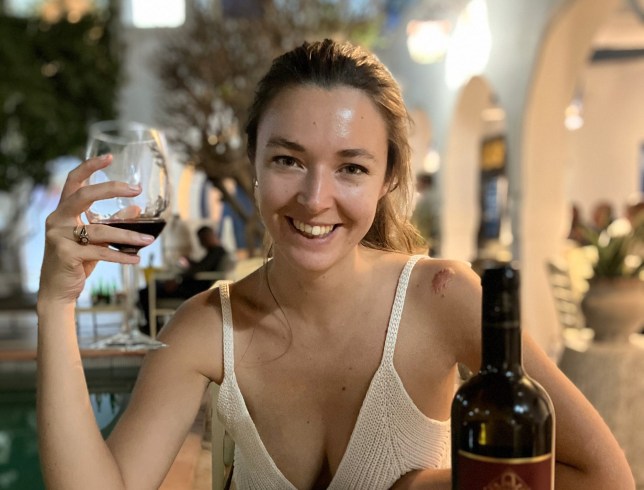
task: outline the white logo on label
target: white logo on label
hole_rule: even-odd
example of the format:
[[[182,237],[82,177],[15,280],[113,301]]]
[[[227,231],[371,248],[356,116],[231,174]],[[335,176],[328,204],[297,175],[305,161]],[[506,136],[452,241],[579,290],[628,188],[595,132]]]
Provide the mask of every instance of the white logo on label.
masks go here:
[[[529,486],[521,479],[519,475],[510,469],[508,469],[501,474],[498,478],[492,481],[483,488],[483,490],[531,490]]]

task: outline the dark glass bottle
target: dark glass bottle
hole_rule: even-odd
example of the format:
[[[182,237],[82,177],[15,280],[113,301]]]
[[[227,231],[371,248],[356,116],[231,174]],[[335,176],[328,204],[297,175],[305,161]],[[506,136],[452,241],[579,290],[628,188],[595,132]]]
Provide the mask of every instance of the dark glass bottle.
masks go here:
[[[484,270],[482,281],[483,290],[482,313],[482,363],[480,371],[461,386],[457,392],[452,405],[451,419],[452,429],[452,489],[459,490],[516,489],[547,490],[554,488],[554,412],[550,398],[541,386],[525,374],[522,364],[519,300],[519,272],[507,263]]]

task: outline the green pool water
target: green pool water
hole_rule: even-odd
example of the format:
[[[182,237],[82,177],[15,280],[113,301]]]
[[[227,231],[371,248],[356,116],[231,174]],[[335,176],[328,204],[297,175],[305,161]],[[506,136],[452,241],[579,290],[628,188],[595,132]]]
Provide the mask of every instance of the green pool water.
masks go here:
[[[0,369],[0,490],[39,490],[44,488],[40,467],[37,440],[35,374],[21,378],[13,373]],[[117,371],[110,369],[97,369],[87,372],[90,398],[97,422],[104,436],[108,435],[127,405],[131,391],[137,372],[136,368]]]
[[[33,490],[44,489],[39,463],[37,440],[35,393],[19,392],[15,393],[2,393],[0,405],[0,490]],[[96,418],[103,435],[107,436],[125,407],[129,398],[129,393],[92,393],[90,397]]]

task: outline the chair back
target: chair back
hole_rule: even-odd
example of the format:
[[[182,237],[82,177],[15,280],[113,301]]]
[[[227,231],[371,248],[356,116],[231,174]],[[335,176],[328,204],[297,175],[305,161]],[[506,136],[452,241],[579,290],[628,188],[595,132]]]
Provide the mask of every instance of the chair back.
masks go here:
[[[558,318],[562,328],[566,329],[570,328],[579,329],[584,328],[585,322],[580,307],[578,298],[574,291],[570,274],[567,266],[563,261],[547,260],[546,266],[551,292],[554,300]]]
[[[217,405],[220,386],[211,382],[211,412],[210,417],[212,468],[212,490],[226,490],[230,484],[232,474],[234,457],[234,443],[230,437],[226,432],[224,427],[217,415]]]

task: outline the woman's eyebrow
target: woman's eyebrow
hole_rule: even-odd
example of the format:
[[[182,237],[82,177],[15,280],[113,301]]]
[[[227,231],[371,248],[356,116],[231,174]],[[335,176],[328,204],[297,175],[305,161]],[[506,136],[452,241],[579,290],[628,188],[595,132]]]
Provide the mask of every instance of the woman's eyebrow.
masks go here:
[[[282,137],[275,136],[270,138],[267,142],[267,147],[279,147],[289,149],[294,151],[303,152],[305,151],[305,148],[301,145],[295,142]]]
[[[359,157],[368,159],[373,160],[377,160],[370,152],[365,149],[361,148],[355,148],[353,149],[346,149],[338,151],[337,153],[340,157],[347,158],[352,158]]]

